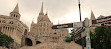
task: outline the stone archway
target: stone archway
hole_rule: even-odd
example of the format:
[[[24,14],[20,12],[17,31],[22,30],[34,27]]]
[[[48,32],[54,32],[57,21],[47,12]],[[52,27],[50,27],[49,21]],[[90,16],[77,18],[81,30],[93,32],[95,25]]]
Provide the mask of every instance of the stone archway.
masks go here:
[[[25,38],[25,44],[28,46],[32,46],[33,44],[31,39],[27,38]]]

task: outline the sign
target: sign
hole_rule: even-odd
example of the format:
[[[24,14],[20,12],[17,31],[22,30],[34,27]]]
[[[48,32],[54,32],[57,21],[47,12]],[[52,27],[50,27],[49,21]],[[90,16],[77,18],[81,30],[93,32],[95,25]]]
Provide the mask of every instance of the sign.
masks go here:
[[[74,28],[83,27],[83,23],[81,22],[76,22],[72,24],[74,25],[73,26]]]
[[[67,28],[71,28],[75,27],[73,28],[79,27],[83,27],[82,22],[77,22],[73,23],[63,24],[56,25],[54,25],[53,24],[52,29],[58,29]]]
[[[78,34],[85,29],[85,27],[81,27],[79,28],[75,31],[74,35]]]
[[[74,34],[75,38],[74,36],[74,41],[76,41],[84,37],[85,35],[85,33],[84,32],[80,33],[82,31],[84,31],[85,27],[81,27],[77,29]]]
[[[52,29],[56,29],[67,28],[72,28],[73,27],[73,23],[67,23],[69,24],[64,24],[54,25],[53,24]]]
[[[81,39],[81,34],[79,34],[79,35],[74,37],[74,41],[76,41],[80,39]]]

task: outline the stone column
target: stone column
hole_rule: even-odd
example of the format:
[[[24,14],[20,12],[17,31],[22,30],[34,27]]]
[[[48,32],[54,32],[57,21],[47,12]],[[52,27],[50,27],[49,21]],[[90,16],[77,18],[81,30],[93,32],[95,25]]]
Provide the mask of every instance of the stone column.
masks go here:
[[[2,25],[1,32],[3,32],[3,27]]]

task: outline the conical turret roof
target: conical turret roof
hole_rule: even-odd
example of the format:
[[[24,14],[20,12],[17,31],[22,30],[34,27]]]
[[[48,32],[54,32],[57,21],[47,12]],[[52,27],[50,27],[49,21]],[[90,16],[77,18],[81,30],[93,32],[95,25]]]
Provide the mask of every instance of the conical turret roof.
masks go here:
[[[43,10],[43,1],[42,3],[41,10],[39,14],[40,15],[44,15]]]
[[[91,11],[91,15],[90,19],[93,20],[95,20],[96,19],[94,15],[93,11]]]
[[[14,12],[20,13],[19,12],[18,2],[16,6],[13,11]]]

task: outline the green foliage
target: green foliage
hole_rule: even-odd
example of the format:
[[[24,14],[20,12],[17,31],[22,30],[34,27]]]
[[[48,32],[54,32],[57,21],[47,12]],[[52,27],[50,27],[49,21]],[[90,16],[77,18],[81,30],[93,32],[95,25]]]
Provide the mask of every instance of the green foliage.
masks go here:
[[[74,30],[72,29],[70,34],[71,36],[72,37],[68,37],[64,40],[67,42],[69,42],[73,41],[74,36],[75,38],[74,34]],[[74,42],[80,45],[82,45],[82,39],[77,40],[79,41],[76,41]],[[85,41],[85,37],[83,37],[84,47],[86,43]],[[80,33],[84,31],[83,29]]]
[[[67,42],[71,42],[72,41],[70,37],[66,37],[65,41]]]
[[[95,34],[92,35],[92,41],[91,39],[92,46],[93,48],[98,49],[110,49],[111,47],[111,28],[109,28],[97,27],[95,30]]]
[[[72,36],[70,37],[66,37],[65,42],[69,42],[73,41],[73,40],[74,35],[73,34],[74,32],[72,28],[70,35]]]
[[[0,46],[3,46],[8,47],[10,43],[11,44],[13,42],[14,42],[12,38],[11,37],[6,35],[1,32],[0,33]]]
[[[95,29],[95,34],[92,34],[92,32],[90,33],[91,43],[91,47],[95,49],[111,49],[111,28],[98,27],[96,28]],[[71,37],[67,37],[65,41],[68,42],[70,42],[74,40],[72,39],[76,36],[73,35],[74,33],[73,29],[72,31],[71,29],[72,33],[70,33],[71,35]],[[74,42],[81,45],[82,45],[82,39],[79,40]],[[86,46],[86,40],[84,36],[83,44],[84,42],[84,46]],[[82,32],[82,31],[81,30],[81,32]]]

